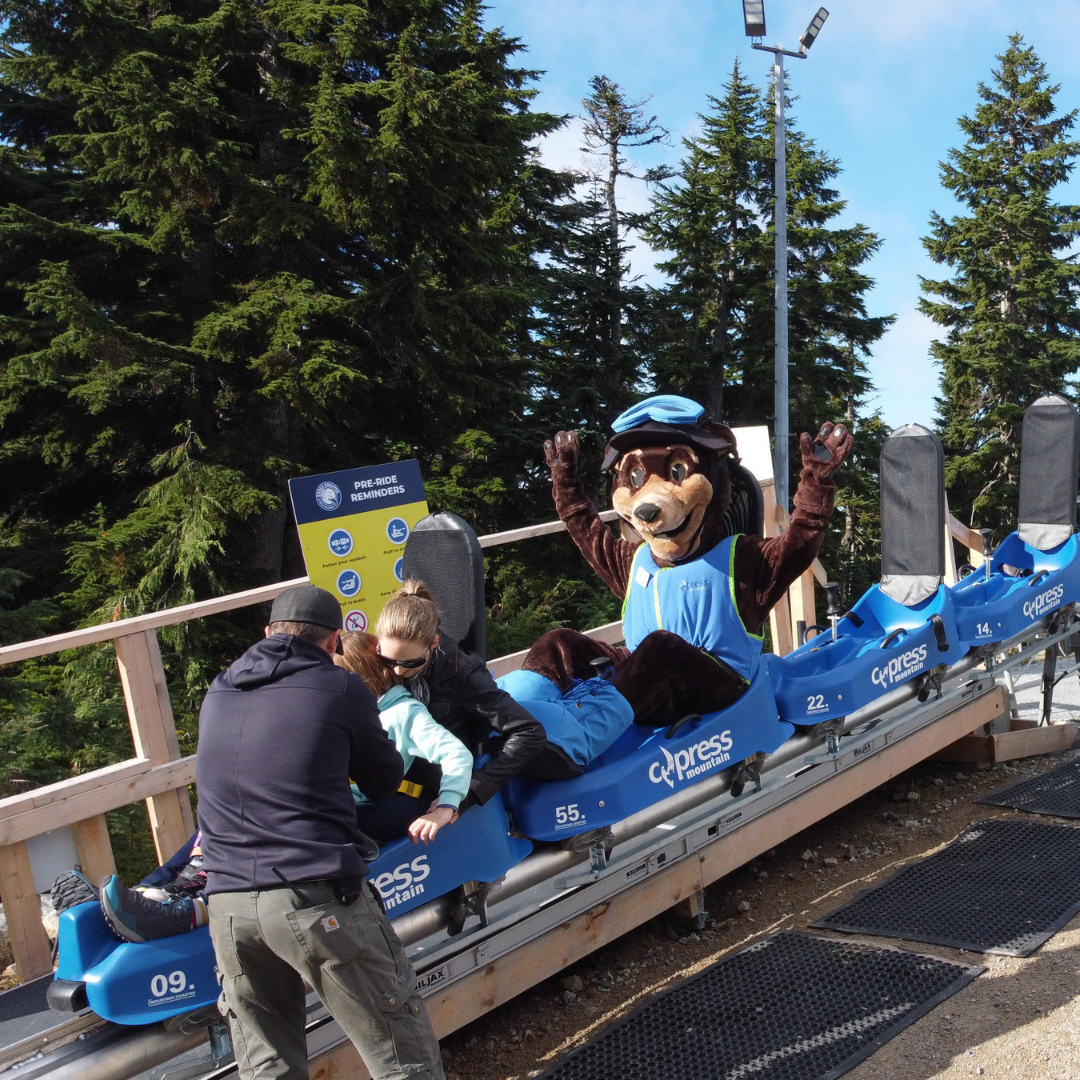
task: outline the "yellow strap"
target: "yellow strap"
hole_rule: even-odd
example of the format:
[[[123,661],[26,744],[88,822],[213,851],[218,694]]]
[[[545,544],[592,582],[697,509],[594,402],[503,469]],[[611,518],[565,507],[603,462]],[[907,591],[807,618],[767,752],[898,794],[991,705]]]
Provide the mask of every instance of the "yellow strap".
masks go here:
[[[423,785],[403,780],[398,790],[399,793],[404,793],[415,798],[421,798],[423,791]]]

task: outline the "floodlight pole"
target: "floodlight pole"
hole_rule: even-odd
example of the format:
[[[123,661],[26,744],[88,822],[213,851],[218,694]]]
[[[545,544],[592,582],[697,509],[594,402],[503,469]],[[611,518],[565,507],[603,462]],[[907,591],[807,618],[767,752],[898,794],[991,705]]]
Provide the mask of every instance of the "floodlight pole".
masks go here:
[[[784,70],[782,50],[775,53],[774,75],[775,109],[774,158],[775,215],[774,242],[775,275],[774,348],[774,403],[776,458],[774,468],[777,506],[789,508],[789,453],[790,449],[789,410],[789,354],[788,331],[786,160]]]
[[[782,46],[768,47],[754,41],[751,48],[772,53],[774,58],[775,131],[774,135],[775,181],[774,257],[775,261],[774,359],[774,485],[777,505],[788,509],[789,505],[790,404],[789,377],[787,259],[786,141],[785,127],[784,56],[806,59],[806,53],[787,51]]]

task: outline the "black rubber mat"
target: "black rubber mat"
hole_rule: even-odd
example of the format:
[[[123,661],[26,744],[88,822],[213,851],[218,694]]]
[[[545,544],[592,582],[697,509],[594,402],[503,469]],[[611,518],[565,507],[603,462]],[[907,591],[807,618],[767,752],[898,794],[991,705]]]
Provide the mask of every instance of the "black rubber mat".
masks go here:
[[[982,803],[1020,809],[1029,812],[1067,818],[1080,818],[1080,761],[1067,763],[1045,773],[1012,784],[981,799]]]
[[[542,1080],[828,1080],[844,1074],[899,1032],[976,977],[984,969],[948,962],[901,950],[833,940],[796,932],[773,935],[723,960],[643,1006],[542,1074]]]
[[[812,925],[828,929],[906,939],[984,952],[1027,957],[1080,909],[1080,829],[1028,820],[998,819],[975,823],[944,849],[901,870],[897,875]]]

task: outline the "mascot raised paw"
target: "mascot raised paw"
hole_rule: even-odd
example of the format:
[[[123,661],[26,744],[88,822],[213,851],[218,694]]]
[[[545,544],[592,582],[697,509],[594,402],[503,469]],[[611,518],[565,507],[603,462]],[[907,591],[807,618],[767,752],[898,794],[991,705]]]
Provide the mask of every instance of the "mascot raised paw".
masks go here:
[[[593,663],[601,653],[614,664],[614,686],[628,703],[636,723],[659,727],[693,713],[708,714],[733,704],[753,680],[760,662],[763,626],[770,610],[816,557],[834,501],[833,475],[851,451],[853,437],[843,424],[824,424],[815,437],[801,436],[802,469],[788,530],[773,538],[731,533],[732,469],[739,461],[735,437],[728,427],[705,418],[702,406],[680,396],[660,395],[642,401],[617,418],[602,468],[613,474],[612,502],[620,518],[621,536],[612,534],[585,493],[577,471],[578,443],[575,433],[562,431],[544,445],[557,512],[580,551],[613,592],[622,599],[625,648],[605,645],[569,629],[546,633],[528,653],[520,679],[541,678],[562,691],[595,673]]]

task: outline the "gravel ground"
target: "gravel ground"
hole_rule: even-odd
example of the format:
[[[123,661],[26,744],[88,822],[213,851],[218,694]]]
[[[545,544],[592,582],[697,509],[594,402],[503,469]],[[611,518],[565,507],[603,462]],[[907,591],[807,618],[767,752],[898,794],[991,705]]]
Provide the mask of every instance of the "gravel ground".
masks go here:
[[[974,820],[1030,814],[976,804],[980,796],[1079,756],[1077,750],[986,768],[935,763],[922,764],[718,882],[707,890],[707,924],[701,933],[688,932],[664,920],[654,920],[443,1041],[447,1080],[523,1080],[532,1077],[646,1000],[763,935],[783,929],[799,929],[952,840]],[[978,1076],[1038,1080],[1080,1079],[1080,924],[1078,915],[1029,959],[988,956],[917,943],[900,945],[915,951],[987,966],[985,972],[959,994],[945,1001],[849,1073],[850,1080],[921,1080]],[[1072,676],[1056,692],[1054,719],[1080,719],[1080,683]],[[1022,716],[1035,712],[1037,689],[1021,686],[1017,690]]]

